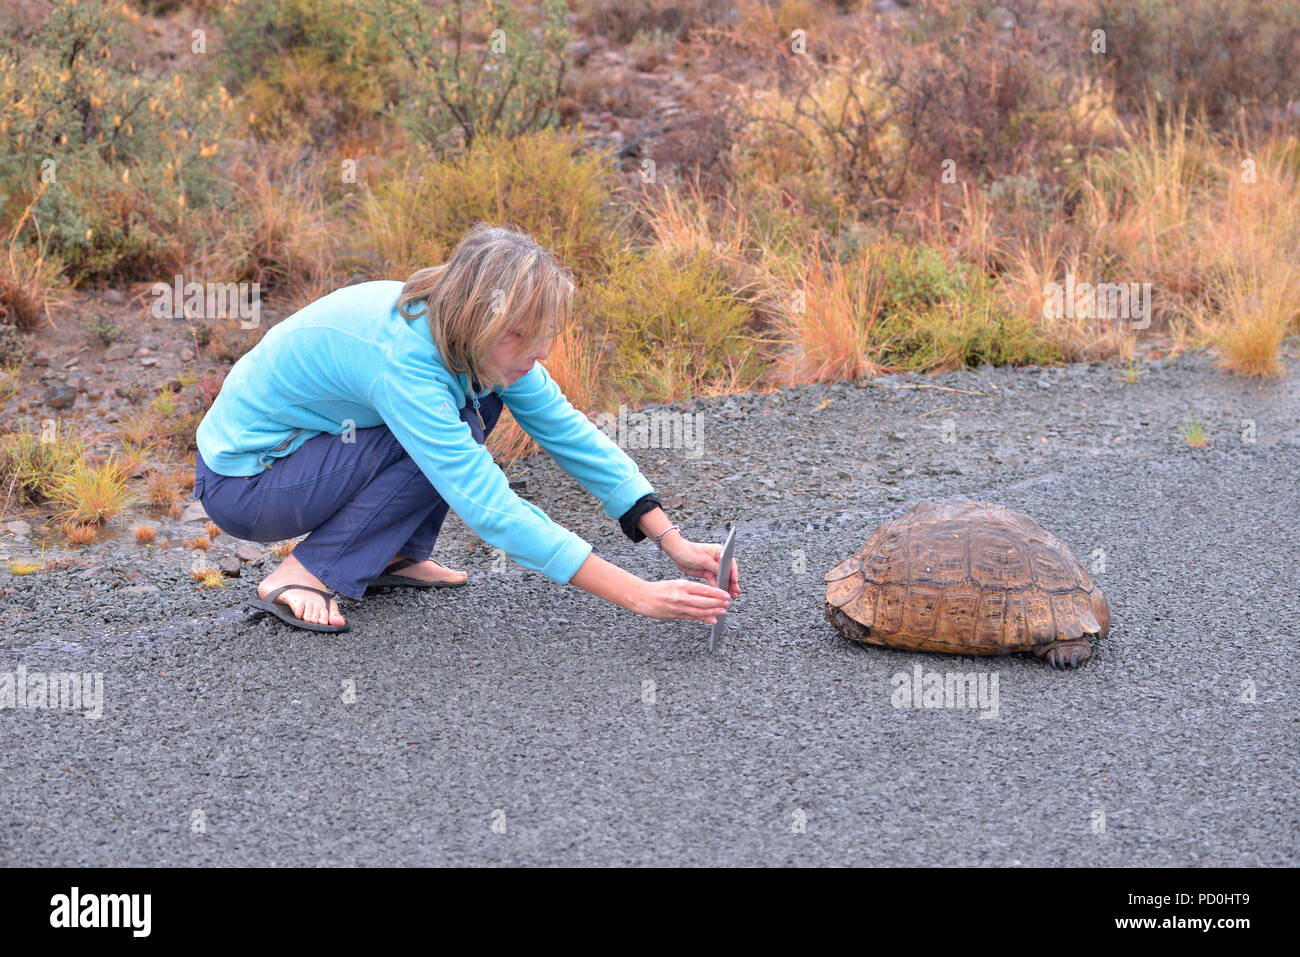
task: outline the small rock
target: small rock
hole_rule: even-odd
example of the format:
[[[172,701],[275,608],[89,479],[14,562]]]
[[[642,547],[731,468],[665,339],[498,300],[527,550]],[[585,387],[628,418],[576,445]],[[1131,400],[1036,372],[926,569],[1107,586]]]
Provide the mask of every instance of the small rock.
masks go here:
[[[194,360],[194,354],[192,350],[188,348],[184,348],[181,353],[180,356],[182,360],[187,362]]]
[[[150,350],[155,350],[158,348],[159,344],[157,337],[152,335],[144,337],[142,346]]]
[[[134,352],[135,355],[141,357],[150,355],[152,350],[147,345],[141,345]]]
[[[8,522],[6,528],[14,535],[18,537],[25,537],[31,534],[32,527],[29,523],[20,519]]]
[[[47,386],[44,395],[44,403],[53,409],[68,409],[74,406],[77,396],[77,389],[65,383]]]
[[[145,367],[151,367],[157,364],[157,357],[148,356],[141,358],[141,365]]]
[[[237,547],[235,551],[235,556],[241,561],[251,563],[256,562],[261,559],[263,553],[261,549],[251,544],[242,544]]]
[[[103,299],[107,302],[115,304],[121,304],[125,302],[125,296],[119,291],[115,289],[108,289],[103,292]]]
[[[590,56],[591,52],[591,44],[586,38],[581,38],[568,44],[568,49],[570,54],[574,59],[576,65],[580,66],[584,64]]]
[[[32,362],[33,366],[38,367],[48,367],[50,364],[49,356],[42,353],[38,353],[33,357]]]
[[[233,556],[224,556],[218,564],[218,567],[223,574],[229,577],[240,577],[241,571],[241,563],[239,559]]]
[[[87,390],[84,377],[78,376],[71,376],[66,380],[66,384],[80,393],[85,393]]]
[[[908,435],[904,432],[894,432],[889,435],[889,439],[893,441],[905,441]]]
[[[181,519],[182,522],[194,522],[207,520],[208,516],[203,506],[201,501],[195,500],[187,505],[182,514]]]
[[[137,585],[131,585],[120,589],[121,592],[133,594],[141,594],[159,591],[159,586],[152,584],[139,584]]]
[[[134,353],[134,347],[127,343],[116,343],[109,346],[105,353],[105,359],[109,361],[113,361],[125,359],[131,357]]]

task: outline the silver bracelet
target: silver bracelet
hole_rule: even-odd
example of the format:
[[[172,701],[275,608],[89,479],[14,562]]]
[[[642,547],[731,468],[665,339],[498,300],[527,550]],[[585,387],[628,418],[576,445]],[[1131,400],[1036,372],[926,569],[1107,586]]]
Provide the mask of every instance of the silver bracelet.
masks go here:
[[[663,550],[660,540],[667,532],[676,529],[680,531],[677,525],[671,525],[662,531],[655,539],[656,546]]]

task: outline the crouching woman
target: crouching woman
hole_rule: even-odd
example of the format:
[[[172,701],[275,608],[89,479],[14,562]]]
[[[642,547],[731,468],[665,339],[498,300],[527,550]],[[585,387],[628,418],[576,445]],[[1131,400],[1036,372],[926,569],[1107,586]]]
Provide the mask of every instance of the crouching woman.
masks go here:
[[[714,622],[740,590],[734,561],[728,591],[717,588],[721,545],[689,541],[669,522],[653,489],[630,457],[569,403],[541,364],[558,330],[568,321],[573,283],[551,255],[522,232],[479,223],[465,234],[446,263],[417,271],[406,281],[372,281],[335,290],[285,319],[234,365],[198,430],[194,495],[221,529],[239,538],[263,543],[307,535],[260,585],[254,604],[293,626],[318,631],[347,630],[335,596],[360,599],[370,585],[428,588],[462,586],[466,573],[444,567],[429,557],[449,508],[485,541],[524,566],[648,617]],[[532,438],[603,505],[634,543],[651,536],[684,575],[706,580],[646,581],[594,555],[592,545],[516,495],[484,444],[504,405]]]

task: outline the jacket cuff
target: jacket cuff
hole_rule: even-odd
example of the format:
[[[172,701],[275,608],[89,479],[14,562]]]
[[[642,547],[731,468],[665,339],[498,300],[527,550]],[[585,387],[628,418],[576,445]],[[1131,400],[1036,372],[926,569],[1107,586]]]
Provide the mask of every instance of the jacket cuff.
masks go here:
[[[662,504],[652,492],[644,495],[633,504],[619,519],[620,524],[625,535],[635,544],[643,540],[648,536],[638,527],[639,519],[647,512],[657,507],[662,509]]]

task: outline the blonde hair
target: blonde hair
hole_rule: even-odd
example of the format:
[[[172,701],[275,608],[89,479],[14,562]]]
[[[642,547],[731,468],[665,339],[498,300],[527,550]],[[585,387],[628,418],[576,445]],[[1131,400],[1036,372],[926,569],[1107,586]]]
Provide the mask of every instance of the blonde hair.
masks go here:
[[[485,379],[489,352],[510,329],[519,333],[525,343],[537,342],[552,331],[557,332],[568,322],[574,283],[566,270],[528,234],[517,229],[478,222],[465,232],[446,263],[416,270],[405,282],[397,303],[403,315],[413,319],[425,312],[435,345],[451,373],[466,373],[482,386],[507,385]],[[408,305],[422,301],[422,307],[408,312]]]

